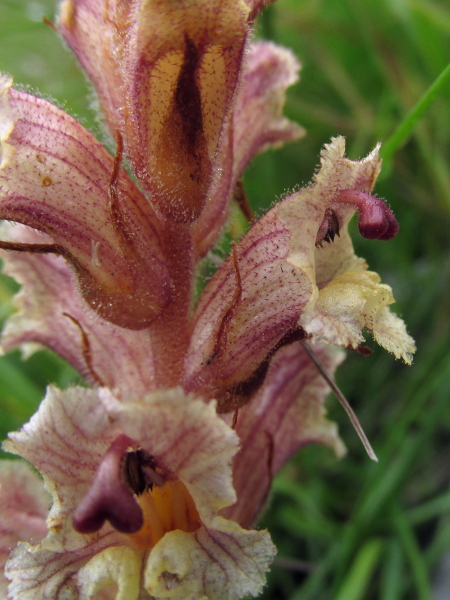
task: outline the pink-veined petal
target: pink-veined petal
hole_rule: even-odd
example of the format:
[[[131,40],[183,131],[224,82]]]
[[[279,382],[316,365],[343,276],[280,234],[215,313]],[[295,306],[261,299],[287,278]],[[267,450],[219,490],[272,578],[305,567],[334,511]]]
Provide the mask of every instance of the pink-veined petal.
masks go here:
[[[9,134],[2,136],[2,159],[0,167],[0,218],[22,223],[48,234],[56,247],[55,252],[64,255],[75,269],[84,298],[100,315],[121,326],[137,329],[147,326],[170,299],[170,280],[159,237],[157,221],[149,204],[122,169],[119,169],[112,187],[111,182],[115,161],[88,131],[68,115],[44,100],[10,89],[11,81],[3,78],[1,82],[0,120],[10,123]]]
[[[106,3],[102,0],[63,0],[60,5],[58,29],[74,53],[93,84],[98,95],[99,101],[111,134],[114,139],[117,131],[123,131],[124,110],[123,105],[123,73],[120,67],[123,57],[124,43],[130,23],[129,16],[131,9],[131,3],[127,0],[110,0]]]
[[[18,454],[33,464],[43,476],[46,490],[51,494],[53,502],[47,519],[48,535],[37,545],[22,543],[12,552],[6,566],[5,574],[12,582],[8,589],[10,596],[16,600],[34,600],[38,598],[51,598],[57,600],[64,598],[79,599],[75,579],[78,570],[89,558],[106,547],[120,543],[120,537],[112,528],[107,527],[94,537],[81,535],[74,531],[71,523],[72,513],[87,487],[111,439],[109,423],[102,406],[98,401],[98,392],[75,387],[65,392],[50,388],[38,411],[21,431],[10,435],[4,446],[5,450]]]
[[[240,528],[236,523],[217,517],[214,528],[202,528],[193,533],[174,531],[166,535],[155,548],[147,563],[145,573],[145,585],[151,596],[159,599],[169,597],[175,600],[192,600],[201,598],[207,600],[237,600],[247,595],[256,596],[261,592],[265,583],[266,573],[275,553],[275,549],[266,531],[248,531]]]
[[[228,136],[221,142],[223,146],[228,145],[232,151],[232,158],[224,161],[221,167],[220,175],[210,193],[210,197],[201,216],[194,226],[193,231],[198,253],[202,256],[212,247],[229,215],[229,204],[232,199],[234,189],[241,177],[245,168],[255,155],[271,147],[277,147],[285,143],[302,137],[305,133],[302,128],[282,115],[285,98],[286,89],[298,80],[299,64],[293,55],[286,49],[267,42],[250,43],[244,66],[242,80],[238,93]]]
[[[351,161],[345,157],[345,139],[339,136],[326,145],[321,155],[321,168],[314,178],[314,184],[293,195],[289,201],[281,204],[278,213],[280,219],[291,233],[288,264],[302,271],[313,284],[314,291],[299,320],[298,324],[315,339],[333,344],[356,348],[364,341],[363,328],[373,332],[376,341],[399,358],[410,364],[416,348],[401,319],[391,314],[386,307],[394,302],[391,287],[381,283],[378,275],[368,270],[365,261],[355,256],[347,225],[357,207],[360,214],[360,228],[366,206],[360,207],[349,205],[344,196],[344,203],[339,202],[341,190],[351,190],[363,196],[370,194],[381,167],[378,145],[363,161]],[[334,242],[326,237],[317,243],[317,224],[323,225],[323,215],[331,209],[340,229],[333,233]],[[393,215],[380,199],[372,197],[382,211],[375,216],[382,220],[387,228],[391,226]],[[307,202],[310,219],[305,221],[302,212]],[[387,319],[393,327],[390,332],[386,327]],[[379,239],[385,239],[381,233]],[[370,211],[370,196],[368,202]]]
[[[14,460],[0,460],[0,566],[1,570],[0,581],[0,593],[2,598],[6,598],[6,590],[8,583],[3,574],[5,563],[11,551],[19,541],[26,541],[32,543],[38,543],[47,533],[46,520],[50,498],[44,489],[42,480],[38,476],[27,464]]]
[[[345,140],[337,137],[322,151],[320,171],[315,175],[313,184],[287,197],[257,222],[215,274],[206,287],[194,314],[191,348],[186,361],[185,389],[217,399],[222,410],[239,405],[239,388],[258,387],[263,381],[271,354],[278,346],[293,341],[289,336],[302,333],[332,344],[357,347],[363,339],[361,331],[364,327],[375,332],[381,309],[393,301],[389,287],[373,282],[372,287],[365,284],[374,275],[367,271],[365,262],[356,257],[346,229],[349,220],[357,207],[361,216],[374,201],[377,209],[373,223],[382,221],[387,229],[391,226],[393,215],[383,202],[369,195],[380,169],[378,147],[362,161],[352,161],[344,157]],[[376,340],[409,363],[415,346],[397,319],[396,330],[389,340],[385,325]],[[353,194],[358,207],[347,201]],[[355,290],[361,295],[360,301],[355,303]],[[350,326],[354,333],[340,334]]]
[[[247,165],[254,156],[270,147],[277,147],[286,142],[295,140],[303,136],[306,132],[301,127],[283,116],[282,112],[285,102],[286,89],[298,81],[298,73],[300,66],[296,58],[289,50],[268,42],[258,42],[250,45],[241,88],[237,100],[233,118],[234,136],[234,181],[239,179]]]
[[[149,330],[133,331],[121,328],[105,321],[87,307],[77,288],[75,275],[62,257],[11,252],[4,254],[4,272],[13,277],[23,286],[13,301],[17,310],[7,320],[1,339],[2,347],[6,350],[32,342],[47,346],[75,367],[91,385],[105,385],[114,390],[119,397],[139,397],[150,391],[156,384],[151,351]],[[28,243],[44,243],[49,240],[40,233],[21,225],[4,224],[0,229],[0,238]]]
[[[325,419],[324,399],[329,390],[328,386],[300,344],[295,344],[281,350],[275,355],[262,388],[250,402],[238,411],[236,430],[241,440],[241,448],[234,460],[233,479],[238,499],[237,503],[223,511],[224,516],[233,519],[245,527],[251,526],[267,502],[272,479],[284,463],[299,449],[309,443],[320,443],[331,446],[339,457],[345,452],[344,447],[337,433],[337,426]],[[315,350],[323,363],[331,373],[343,359],[343,353],[316,345]]]
[[[298,320],[312,293],[312,282],[300,271],[292,268],[286,261],[289,251],[289,232],[277,217],[279,207],[275,207],[253,226],[242,242],[235,247],[235,255],[225,261],[205,288],[195,312],[191,345],[186,364],[185,387],[203,395],[220,399],[226,389],[251,377],[284,335],[296,329]]]

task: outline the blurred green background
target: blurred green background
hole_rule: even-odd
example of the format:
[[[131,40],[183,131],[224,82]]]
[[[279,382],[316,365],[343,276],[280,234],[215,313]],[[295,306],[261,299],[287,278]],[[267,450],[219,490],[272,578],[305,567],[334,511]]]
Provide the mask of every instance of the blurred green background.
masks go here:
[[[450,62],[450,6],[447,0],[279,0],[262,15],[256,34],[290,47],[303,65],[300,83],[289,91],[286,113],[308,130],[304,140],[256,158],[245,178],[246,190],[258,214],[295,186],[311,181],[321,147],[332,135],[346,135],[349,158],[360,158],[369,152],[377,141],[387,142],[384,168],[375,192],[388,200],[400,223],[400,235],[389,243],[362,240],[354,229],[356,250],[395,290],[397,312],[402,315],[419,346],[414,365],[408,368],[374,346],[370,358],[351,353],[336,378],[357,413],[381,462],[371,464],[335,398],[328,398],[329,417],[338,422],[349,454],[340,462],[325,448],[311,446],[297,455],[276,479],[269,507],[261,523],[269,528],[280,551],[263,597],[273,600],[432,600],[442,600],[433,589],[440,576],[439,565],[450,548],[450,363],[449,340],[450,284],[450,81],[440,80],[433,104],[427,92]],[[16,84],[54,100],[100,136],[94,114],[89,108],[89,88],[74,60],[52,29],[42,23],[42,15],[54,20],[56,0],[0,0],[0,71],[13,74]],[[0,359],[0,435],[20,427],[35,410],[49,381],[65,387],[78,376],[58,358],[43,350],[22,363],[18,351]],[[391,136],[419,101],[430,105],[399,146]],[[10,296],[18,286],[3,276],[0,283],[1,319],[11,310]],[[450,583],[442,598],[450,597]]]

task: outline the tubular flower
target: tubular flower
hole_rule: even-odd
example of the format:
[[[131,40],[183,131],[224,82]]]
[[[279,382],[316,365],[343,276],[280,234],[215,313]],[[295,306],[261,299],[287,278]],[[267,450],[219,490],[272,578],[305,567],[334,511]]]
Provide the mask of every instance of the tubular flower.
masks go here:
[[[254,154],[302,136],[304,130],[281,116],[286,88],[296,81],[299,65],[288,51],[273,44],[249,41],[252,23],[266,2],[254,0],[63,0],[57,27],[92,81],[116,152],[114,157],[74,119],[46,101],[13,89],[10,78],[0,78],[0,218],[12,222],[0,226],[5,271],[23,285],[2,336],[3,349],[20,346],[29,353],[39,344],[52,349],[77,368],[91,387],[60,390],[51,386],[37,413],[21,431],[10,434],[4,449],[25,459],[40,471],[44,481],[23,465],[16,470],[8,463],[0,473],[0,528],[8,598],[15,600],[113,598],[120,600],[155,598],[229,600],[259,593],[275,551],[268,532],[252,529],[267,500],[273,477],[290,456],[307,443],[321,442],[340,455],[345,452],[334,425],[326,421],[323,403],[328,387],[309,357],[312,350],[331,375],[344,356],[340,347],[359,349],[366,329],[388,350],[409,364],[415,347],[401,320],[389,308],[393,291],[355,255],[346,226],[356,210],[361,235],[387,241],[399,228],[391,209],[371,192],[381,166],[377,148],[362,161],[346,160],[344,138],[335,138],[322,151],[321,166],[311,185],[290,195],[256,221],[211,278],[195,305],[196,276],[200,262],[217,242],[234,201],[250,216],[240,176]],[[121,165],[125,154],[137,183]]]

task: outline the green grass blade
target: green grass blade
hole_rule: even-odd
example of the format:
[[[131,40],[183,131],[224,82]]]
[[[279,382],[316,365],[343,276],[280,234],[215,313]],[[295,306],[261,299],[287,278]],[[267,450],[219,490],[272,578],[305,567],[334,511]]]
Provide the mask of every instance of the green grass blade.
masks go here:
[[[398,600],[401,596],[401,592],[403,577],[403,567],[404,561],[402,549],[399,541],[396,539],[390,541],[387,545],[382,573],[381,572],[380,585],[380,600]]]
[[[407,519],[405,514],[400,508],[397,503],[392,503],[390,507],[391,518],[404,550],[405,554],[410,566],[409,570],[412,579],[415,585],[415,597],[419,600],[433,600],[433,597],[424,556],[421,552],[410,524]]]
[[[441,73],[401,122],[387,141],[382,146],[380,154],[384,160],[389,161],[392,157],[403,145],[407,141],[416,125],[426,112],[450,79],[450,63]]]
[[[335,597],[335,600],[363,600],[371,582],[375,570],[379,563],[384,545],[383,541],[379,539],[370,539],[361,549],[357,555],[344,582]]]

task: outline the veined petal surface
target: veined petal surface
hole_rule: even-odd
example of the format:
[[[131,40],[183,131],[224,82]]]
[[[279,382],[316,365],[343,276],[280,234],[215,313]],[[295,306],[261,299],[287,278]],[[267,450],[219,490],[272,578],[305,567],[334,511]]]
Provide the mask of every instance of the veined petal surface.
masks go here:
[[[339,202],[339,190],[353,190],[358,193],[370,193],[381,167],[378,145],[363,161],[352,161],[345,158],[345,139],[339,136],[325,147],[321,155],[321,169],[315,176],[313,185],[302,190],[280,205],[278,213],[280,219],[292,234],[290,238],[290,250],[287,262],[304,273],[313,284],[314,291],[298,322],[312,338],[329,343],[356,348],[365,340],[362,334],[364,328],[372,332],[378,343],[410,365],[415,350],[414,340],[407,334],[404,323],[386,308],[394,302],[391,287],[381,283],[378,275],[367,270],[365,261],[355,256],[347,225],[356,208]],[[332,209],[339,224],[339,234],[332,243],[317,246],[317,234],[326,211]],[[308,219],[304,218],[304,205],[308,206]],[[392,328],[389,332],[385,325],[388,319]]]
[[[67,258],[76,272],[84,298],[100,314],[114,323],[136,329],[146,326],[170,300],[170,281],[153,212],[149,204],[122,169],[118,173],[111,193],[111,180],[115,161],[91,134],[67,114],[45,101],[10,88],[11,82],[4,77],[0,83],[1,107],[0,120],[10,124],[9,136],[2,138],[2,158],[0,166],[0,218],[23,223],[49,235],[60,253]]]
[[[42,481],[36,473],[27,464],[14,460],[0,460],[0,566],[1,570],[0,581],[0,593],[2,598],[6,598],[6,590],[8,583],[3,574],[4,567],[10,551],[21,539],[36,544],[47,535],[46,520],[50,496],[45,492]]]
[[[240,451],[233,460],[233,479],[238,501],[223,511],[223,515],[238,522],[244,527],[250,527],[264,508],[268,500],[272,481],[277,472],[296,451],[309,443],[320,443],[331,447],[339,457],[345,453],[345,448],[338,435],[336,425],[326,419],[324,400],[329,390],[325,381],[301,345],[297,343],[278,351],[272,360],[264,384],[248,404],[239,409],[236,427],[241,443]],[[313,348],[323,365],[332,373],[345,356],[343,352],[317,343]]]
[[[29,253],[3,252],[4,271],[22,285],[22,290],[14,297],[14,305],[17,311],[8,318],[1,336],[1,347],[6,350],[22,346],[28,355],[30,342],[41,344],[51,349],[74,366],[92,386],[104,385],[112,389],[119,398],[130,398],[143,396],[155,387],[155,376],[151,350],[149,329],[134,331],[118,327],[100,318],[97,313],[89,309],[78,290],[75,274],[62,257]],[[3,223],[0,227],[0,238],[14,242],[35,243],[48,243],[47,236],[21,225]]]
[[[288,50],[269,42],[254,42],[249,45],[243,69],[242,80],[239,88],[227,138],[221,139],[222,147],[219,151],[223,156],[220,172],[220,177],[216,177],[204,210],[193,228],[197,249],[200,255],[204,255],[214,244],[229,214],[229,204],[233,198],[233,191],[243,175],[243,171],[254,156],[270,147],[277,147],[287,142],[298,139],[306,133],[300,126],[283,117],[282,112],[285,100],[286,89],[298,80],[299,63]],[[230,159],[226,151],[226,143],[229,147]]]
[[[61,0],[60,7],[58,29],[74,53],[93,84],[98,96],[102,111],[112,137],[114,138],[117,131],[123,131],[124,110],[123,103],[124,90],[123,85],[123,73],[120,67],[124,57],[124,44],[130,24],[129,15],[133,4],[128,0],[72,0]]]

